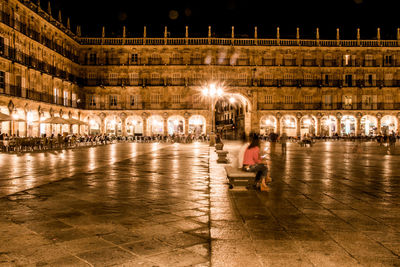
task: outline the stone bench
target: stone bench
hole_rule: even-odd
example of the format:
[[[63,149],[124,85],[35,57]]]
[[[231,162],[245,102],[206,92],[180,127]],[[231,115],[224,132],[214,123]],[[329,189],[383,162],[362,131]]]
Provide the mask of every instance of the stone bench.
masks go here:
[[[225,170],[227,174],[227,177],[229,181],[229,188],[231,189],[234,187],[242,186],[246,187],[249,184],[253,184],[256,177],[256,173],[254,172],[247,172],[235,167],[229,166],[225,166]]]

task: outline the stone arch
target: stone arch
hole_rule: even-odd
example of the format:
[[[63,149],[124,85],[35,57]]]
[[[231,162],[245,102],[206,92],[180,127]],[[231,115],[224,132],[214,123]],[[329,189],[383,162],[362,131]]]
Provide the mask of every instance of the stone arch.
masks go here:
[[[361,132],[359,132],[363,135],[369,136],[370,135],[375,135],[377,132],[377,118],[374,116],[370,115],[366,115],[361,118],[360,123],[361,129],[360,127]]]
[[[395,116],[387,115],[385,116],[383,116],[381,120],[381,129],[380,129],[382,134],[390,134],[394,131],[396,133],[398,129],[398,124],[397,119]]]
[[[162,116],[160,115],[151,115],[147,120],[147,127],[148,135],[158,134],[163,135],[164,133],[164,120]]]
[[[141,116],[137,115],[131,115],[127,117],[125,123],[126,123],[126,127],[127,135],[131,135],[135,136],[136,135],[140,136],[143,135],[144,132],[143,119]]]
[[[260,120],[260,134],[265,135],[263,134],[267,135],[271,133],[276,133],[277,131],[277,120],[275,116],[271,115],[263,115]]]
[[[185,118],[179,115],[171,115],[167,120],[168,133],[169,135],[176,134],[184,134],[185,128]]]
[[[281,124],[281,128],[280,132],[282,133],[286,132],[287,136],[297,136],[297,121],[295,116],[291,115],[284,115],[283,117],[282,115],[280,126]]]
[[[300,120],[300,133],[302,137],[305,134],[316,135],[317,131],[316,130],[319,125],[317,125],[317,119],[312,115],[304,115]]]
[[[341,135],[354,135],[356,134],[357,120],[355,116],[351,115],[344,115],[341,119]]]
[[[122,135],[122,121],[120,117],[116,115],[110,115],[105,118],[105,133],[111,135]]]
[[[189,134],[195,134],[196,136],[201,134],[205,134],[206,132],[206,119],[204,116],[195,114],[195,115],[190,116],[188,122],[188,130]]]
[[[101,119],[100,117],[93,114],[86,116],[83,121],[87,123],[88,124],[84,126],[85,130],[84,130],[87,134],[92,135],[100,134],[101,132]]]
[[[338,121],[336,117],[331,115],[326,115],[321,118],[321,136],[331,136],[338,132],[337,125],[337,121]]]

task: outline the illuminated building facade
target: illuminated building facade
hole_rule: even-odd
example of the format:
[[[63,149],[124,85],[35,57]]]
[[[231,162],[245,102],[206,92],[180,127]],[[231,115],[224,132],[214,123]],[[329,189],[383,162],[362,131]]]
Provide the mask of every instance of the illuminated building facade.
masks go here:
[[[400,119],[400,101],[399,97],[400,77],[400,33],[397,40],[381,40],[378,31],[376,40],[361,40],[359,30],[356,40],[341,40],[338,31],[336,40],[320,40],[318,30],[314,40],[302,40],[297,29],[297,39],[280,39],[279,28],[275,39],[258,39],[256,28],[252,39],[235,38],[233,27],[231,38],[214,38],[210,27],[207,38],[190,38],[187,27],[185,38],[170,38],[166,28],[164,38],[148,38],[145,29],[142,38],[132,38],[124,36],[120,38],[107,38],[104,30],[101,38],[81,38],[80,27],[74,34],[70,29],[68,20],[63,26],[60,12],[57,20],[53,18],[50,11],[45,12],[31,1],[7,0],[0,3],[0,112],[14,115],[16,121],[0,123],[0,131],[27,136],[64,132],[133,135],[209,133],[212,128],[211,110],[215,107],[216,129],[222,130],[221,125],[231,125],[239,132],[281,133],[285,131],[288,135],[296,136],[308,133],[319,135],[348,134],[371,134],[397,132]],[[77,119],[87,122],[87,126],[67,125],[57,127],[40,122],[52,116]],[[212,100],[202,95],[201,89],[213,83],[223,86],[224,94]]]

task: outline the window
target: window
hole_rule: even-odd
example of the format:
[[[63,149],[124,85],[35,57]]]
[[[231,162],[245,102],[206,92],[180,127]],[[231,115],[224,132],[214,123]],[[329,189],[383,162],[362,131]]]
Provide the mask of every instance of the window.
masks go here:
[[[181,95],[172,95],[172,104],[180,104],[181,102]]]
[[[161,102],[161,95],[159,94],[155,94],[151,96],[151,104],[160,104]]]
[[[89,96],[89,106],[96,106],[96,97],[94,95],[90,95],[92,96]]]
[[[391,55],[386,55],[384,59],[385,61],[385,65],[391,65],[393,62],[393,56]],[[1,47],[1,42],[0,45]]]
[[[293,104],[293,96],[285,96],[284,99],[284,103],[287,104]]]
[[[0,71],[0,91],[3,91],[4,93],[5,87],[5,72]]]
[[[352,96],[346,96],[348,95],[344,96],[344,105],[348,106],[351,105],[352,105]]]
[[[53,89],[54,99],[54,103],[57,104],[58,102],[57,103],[58,95],[58,89],[56,88]]]
[[[131,57],[131,63],[133,64],[137,64],[138,62],[138,54],[132,54]]]
[[[387,104],[389,104],[393,102],[393,96],[389,95],[385,95],[384,98],[384,102]]]
[[[348,86],[352,86],[352,75],[345,75],[345,84]]]
[[[325,105],[331,105],[332,101],[332,96],[330,95],[324,95],[323,97],[323,101]]]
[[[90,53],[89,56],[89,64],[96,64],[97,62],[97,54],[95,53]]]
[[[266,95],[264,100],[265,104],[273,104],[273,96],[271,95]]]
[[[373,83],[373,75],[368,75],[368,84],[372,85]]]
[[[313,97],[308,95],[307,95],[305,96],[304,97],[304,103],[307,104],[311,104],[314,102],[312,101]]]
[[[344,66],[349,66],[351,62],[351,60],[350,62],[351,58],[350,55],[346,54],[348,55],[344,55]]]
[[[68,95],[69,95],[68,91],[64,91],[64,100],[63,98],[64,102],[64,106],[67,106],[68,104]]]
[[[113,95],[111,95],[110,98],[110,106],[117,106],[117,96]]]
[[[130,106],[135,106],[136,102],[137,103],[136,99],[137,101],[137,96],[131,95],[130,98]]]
[[[201,96],[199,95],[194,95],[193,98],[193,102],[194,104],[198,104],[202,103],[201,98]]]
[[[3,54],[4,52],[4,38],[0,36],[0,54]]]
[[[329,84],[329,75],[327,74],[324,75],[324,80],[325,84]]]

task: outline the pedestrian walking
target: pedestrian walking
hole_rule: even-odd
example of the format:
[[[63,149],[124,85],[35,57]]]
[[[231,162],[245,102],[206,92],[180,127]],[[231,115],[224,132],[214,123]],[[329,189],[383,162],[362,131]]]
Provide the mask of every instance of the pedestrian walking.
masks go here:
[[[287,140],[288,138],[286,133],[284,132],[283,132],[279,139],[280,142],[282,147],[282,153],[285,154],[286,154],[287,150]]]

